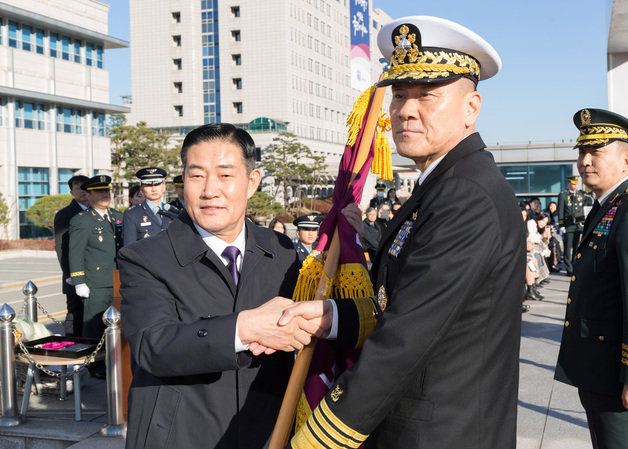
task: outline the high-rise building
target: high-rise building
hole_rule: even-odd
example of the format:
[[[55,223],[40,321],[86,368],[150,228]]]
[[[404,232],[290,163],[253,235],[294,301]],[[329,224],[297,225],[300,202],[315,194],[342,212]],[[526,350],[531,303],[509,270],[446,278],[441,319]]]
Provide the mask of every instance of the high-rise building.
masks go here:
[[[70,192],[66,181],[77,172],[89,176],[98,173],[107,173],[110,169],[110,143],[105,131],[105,114],[115,112],[129,112],[128,108],[109,104],[109,75],[105,68],[104,50],[129,46],[127,42],[108,35],[108,5],[96,0],[3,0],[0,4],[0,148],[0,190],[10,209],[11,220],[6,229],[0,228],[0,238],[36,237],[41,231],[28,224],[24,213],[39,198],[47,195]]]
[[[318,155],[325,155],[331,174],[320,191],[324,195],[332,189],[334,172],[346,141],[346,119],[357,96],[377,79],[382,70],[376,42],[377,30],[391,19],[383,12],[372,8],[370,0],[201,0],[190,2],[175,0],[130,0],[132,80],[132,102],[129,123],[144,121],[151,127],[183,132],[206,123],[227,122],[249,129],[262,153],[279,131],[290,131]]]

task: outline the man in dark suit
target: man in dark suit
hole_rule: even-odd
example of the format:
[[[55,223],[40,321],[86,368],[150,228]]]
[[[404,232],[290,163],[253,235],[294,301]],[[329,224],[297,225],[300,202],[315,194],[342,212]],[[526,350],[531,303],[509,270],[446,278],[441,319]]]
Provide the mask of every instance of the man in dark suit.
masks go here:
[[[525,269],[525,231],[514,195],[474,127],[482,100],[475,88],[477,81],[497,74],[501,63],[494,49],[476,34],[455,23],[433,17],[417,16],[392,21],[380,30],[378,41],[382,54],[393,57],[384,85],[393,85],[390,112],[393,136],[399,155],[412,159],[422,173],[410,198],[400,208],[384,232],[372,268],[376,299],[336,300],[337,317],[329,300],[300,303],[287,310],[279,324],[289,323],[294,316],[309,317],[324,313],[323,330],[333,329],[331,315],[338,319],[337,347],[358,346],[364,341],[359,361],[343,373],[292,440],[292,448],[326,447],[331,448],[357,448],[364,440],[365,448],[431,448],[500,449],[515,448],[521,311]]]
[[[113,302],[113,272],[116,268],[116,255],[122,244],[122,213],[109,207],[111,199],[111,177],[104,175],[97,175],[82,183],[81,188],[86,191],[90,207],[72,218],[70,222],[69,260],[70,276],[77,295],[83,299],[83,336],[99,340],[103,334],[105,327],[102,321],[102,314]],[[105,374],[104,363],[100,362],[90,365],[89,370],[94,377],[104,378]]]
[[[68,205],[56,213],[54,219],[54,227],[55,249],[62,271],[62,291],[66,296],[66,302],[67,312],[64,325],[66,336],[82,337],[83,304],[82,299],[76,295],[74,287],[71,283],[68,257],[69,249],[69,226],[71,218],[80,212],[87,209],[89,205],[87,198],[87,192],[81,189],[81,184],[89,179],[86,175],[74,175],[68,181],[68,185],[73,199]]]
[[[579,151],[577,166],[584,184],[594,192],[596,201],[585,222],[582,238],[577,250],[569,292],[561,345],[555,375],[556,379],[576,387],[586,413],[594,449],[625,449],[628,445],[628,119],[618,114],[598,109],[584,109],[575,113],[574,122],[581,132],[576,144]]]
[[[121,306],[122,326],[131,349],[133,364],[133,379],[129,396],[127,448],[224,448],[261,449],[267,445],[281,402],[293,360],[293,352],[273,353],[271,347],[292,352],[310,341],[309,334],[297,328],[278,328],[277,322],[283,309],[293,303],[286,299],[267,300],[278,295],[290,297],[296,281],[299,265],[296,253],[288,237],[245,220],[246,204],[259,185],[261,174],[255,167],[255,144],[247,132],[225,123],[202,126],[189,133],[183,142],[181,155],[184,171],[186,209],[167,230],[150,239],[143,239],[123,248],[119,256],[122,302]]]
[[[584,205],[591,206],[587,202],[588,198],[582,190],[578,189],[579,176],[572,176],[567,178],[568,188],[560,193],[558,197],[557,214],[558,212],[558,225],[564,228],[564,254],[563,258],[568,276],[572,274],[575,257],[575,253],[574,248],[578,246],[582,234],[584,218]]]
[[[136,176],[140,181],[140,190],[143,194],[146,200],[141,203],[130,207],[124,212],[123,225],[123,239],[125,246],[140,239],[151,237],[166,229],[177,215],[169,212],[164,206],[162,201],[166,188],[165,179],[167,175],[166,171],[160,168],[152,167],[147,167],[136,172]]]
[[[175,189],[175,191],[177,198],[169,202],[170,205],[175,207],[180,213],[185,209],[184,198],[184,184],[182,175],[178,175],[173,178],[173,182]]]

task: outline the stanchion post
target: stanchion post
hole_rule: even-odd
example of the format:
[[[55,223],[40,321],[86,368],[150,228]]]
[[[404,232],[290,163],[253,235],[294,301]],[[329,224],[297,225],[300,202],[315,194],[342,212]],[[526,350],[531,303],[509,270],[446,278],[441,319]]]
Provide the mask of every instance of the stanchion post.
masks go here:
[[[103,436],[126,436],[126,423],[123,418],[122,401],[122,377],[121,354],[121,341],[120,316],[115,307],[111,306],[103,313],[103,323],[107,326],[105,330],[106,362],[106,370],[108,417],[107,424],[99,431]]]
[[[38,290],[37,286],[30,280],[29,280],[23,288],[23,293],[25,296],[24,300],[25,304],[25,313],[27,318],[33,323],[38,321],[38,316],[37,301],[36,294]]]
[[[10,306],[5,303],[0,309],[0,412],[0,427],[12,427],[21,424],[22,420],[17,411],[16,381],[15,372],[14,335],[12,331],[13,326],[12,322],[15,317],[15,312]]]

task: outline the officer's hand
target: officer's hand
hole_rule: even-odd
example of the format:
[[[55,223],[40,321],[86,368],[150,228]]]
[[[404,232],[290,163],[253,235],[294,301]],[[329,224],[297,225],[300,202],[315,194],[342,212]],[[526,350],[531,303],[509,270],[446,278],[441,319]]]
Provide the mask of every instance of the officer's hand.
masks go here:
[[[71,277],[65,279],[66,284],[71,285],[73,285]]]
[[[284,326],[292,323],[296,323],[305,331],[319,338],[324,338],[328,336],[332,326],[333,318],[333,306],[330,300],[313,300],[298,302],[284,310],[279,321],[279,326]]]
[[[273,350],[290,351],[299,350],[304,346],[310,343],[311,337],[309,333],[302,329],[297,321],[285,326],[279,326],[278,322],[283,311],[294,303],[288,298],[276,297],[254,309],[246,310],[239,313],[237,319],[238,336],[243,344],[254,344],[252,349],[250,345],[248,349],[255,354],[263,352],[268,354]]]
[[[624,385],[623,388],[621,397],[623,406],[626,409],[628,409],[628,385]]]
[[[89,296],[90,291],[88,286],[84,283],[83,283],[76,286],[75,287],[76,294],[80,297],[84,298],[88,298]]]
[[[351,203],[341,210],[342,213],[347,220],[353,227],[360,237],[363,237],[364,233],[362,222],[362,211],[358,204],[354,203]]]

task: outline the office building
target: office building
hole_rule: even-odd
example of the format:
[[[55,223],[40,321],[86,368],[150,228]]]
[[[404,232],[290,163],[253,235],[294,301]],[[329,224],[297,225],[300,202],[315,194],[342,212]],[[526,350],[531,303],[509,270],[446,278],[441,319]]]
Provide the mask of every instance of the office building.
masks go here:
[[[67,180],[76,173],[90,175],[110,172],[110,143],[105,131],[105,115],[114,112],[129,112],[128,108],[109,104],[109,77],[104,59],[105,50],[129,46],[126,42],[108,35],[108,5],[96,0],[5,0],[0,3],[0,148],[0,190],[10,209],[11,220],[6,229],[0,229],[0,238],[14,239],[42,236],[42,230],[29,225],[25,217],[26,210],[41,196],[69,193]]]

